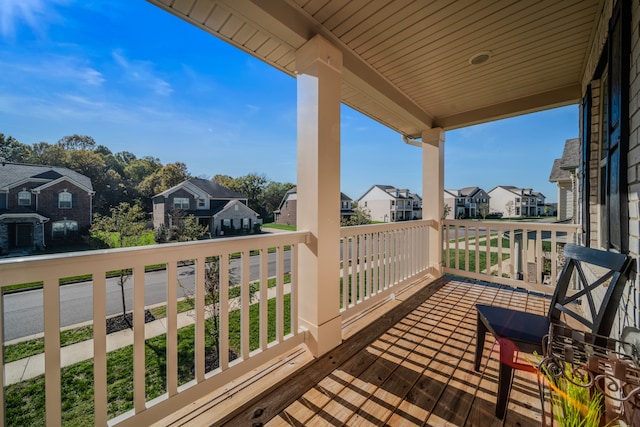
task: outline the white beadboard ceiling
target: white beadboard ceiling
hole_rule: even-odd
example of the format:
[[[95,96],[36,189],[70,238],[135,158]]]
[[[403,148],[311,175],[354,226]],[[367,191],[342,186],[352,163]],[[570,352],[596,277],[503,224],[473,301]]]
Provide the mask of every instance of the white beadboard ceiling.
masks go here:
[[[344,103],[407,136],[419,136],[423,129],[438,127],[450,129],[578,102],[581,95],[581,82],[592,37],[602,5],[602,0],[324,0],[147,0],[154,4],[280,69],[294,77],[295,51],[316,34],[320,34],[342,50],[344,59],[342,98]],[[469,64],[471,56],[488,51],[491,59],[480,65]]]

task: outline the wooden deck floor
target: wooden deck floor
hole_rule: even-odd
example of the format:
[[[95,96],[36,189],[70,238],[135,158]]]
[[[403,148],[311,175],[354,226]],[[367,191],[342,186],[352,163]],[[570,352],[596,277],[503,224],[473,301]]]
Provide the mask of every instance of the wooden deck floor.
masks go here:
[[[535,374],[517,371],[510,397],[507,415],[503,421],[494,416],[497,385],[497,353],[490,355],[494,341],[488,336],[480,373],[473,370],[473,354],[475,347],[475,303],[489,303],[544,313],[548,304],[548,299],[496,285],[476,283],[445,277],[409,295],[402,295],[397,300],[405,300],[391,311],[383,315],[371,314],[376,319],[362,319],[368,326],[354,334],[339,347],[246,405],[241,413],[226,421],[226,425],[307,426],[347,425],[352,426],[386,425],[397,426],[540,426],[541,413]]]

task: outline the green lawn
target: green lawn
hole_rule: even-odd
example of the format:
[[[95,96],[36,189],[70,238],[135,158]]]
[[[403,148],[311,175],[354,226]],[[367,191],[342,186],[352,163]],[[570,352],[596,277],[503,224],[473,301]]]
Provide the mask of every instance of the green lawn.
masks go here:
[[[459,269],[474,272],[476,271],[476,250],[468,250],[469,260],[469,264],[467,269],[467,261],[465,255],[465,250],[458,250],[459,262]],[[486,251],[480,251],[479,256],[479,272],[487,269]],[[455,249],[449,249],[449,268],[455,268]],[[498,264],[498,253],[493,251],[490,255],[490,265],[493,266]],[[504,260],[510,258],[510,255],[503,253],[502,258]],[[446,260],[446,253],[442,253],[445,260]]]
[[[268,223],[262,225],[262,228],[270,228],[282,230],[291,231],[296,231],[296,226],[291,225],[287,225],[275,223]]]
[[[66,426],[82,426],[93,425],[93,362],[89,360],[61,369],[62,424]],[[33,379],[5,387],[6,405],[6,420],[8,426],[45,426],[45,409],[44,374]],[[107,355],[108,412],[110,419],[131,409],[133,405],[133,354],[132,345],[112,352]],[[162,335],[146,341],[145,361],[146,371],[146,399],[150,400],[166,392],[166,336]],[[178,335],[179,385],[194,379],[194,325],[179,329]],[[235,311],[229,314],[230,329],[229,347],[236,355],[240,350],[240,311]],[[255,350],[259,345],[259,304],[250,306],[250,349]],[[269,325],[268,330],[269,342],[275,339],[275,318],[276,302],[274,298],[268,301]],[[290,295],[284,295],[284,334],[290,333]],[[206,353],[214,352],[213,334],[205,333]],[[211,327],[211,319],[206,326]]]
[[[9,363],[20,359],[42,353],[44,352],[44,338],[39,338],[4,346],[5,363]],[[93,338],[93,327],[89,325],[77,328],[61,331],[60,343],[62,347]],[[193,300],[188,298],[178,301],[178,313],[182,313],[194,308]],[[166,304],[149,309],[156,319],[162,318],[166,317]],[[239,286],[235,286],[229,289],[229,298],[235,298],[240,296],[241,290]],[[250,288],[252,293],[259,291],[261,282],[257,281],[250,284]],[[270,278],[267,283],[269,288],[276,287],[276,278]],[[283,278],[285,284],[290,283],[291,279],[291,274],[285,274]],[[207,301],[208,305],[212,301]]]

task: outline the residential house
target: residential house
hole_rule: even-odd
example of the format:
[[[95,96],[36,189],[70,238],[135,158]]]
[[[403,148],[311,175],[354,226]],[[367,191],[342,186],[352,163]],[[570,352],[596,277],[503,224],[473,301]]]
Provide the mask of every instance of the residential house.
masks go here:
[[[545,215],[545,197],[541,192],[536,192],[529,188],[520,188],[512,186],[497,186],[488,192],[490,199],[490,212],[502,213],[503,218],[514,217],[528,217]]]
[[[640,0],[587,0],[492,2],[371,2],[352,6],[330,1],[149,0],[156,6],[231,44],[297,79],[298,189],[297,233],[105,251],[98,253],[0,261],[0,287],[42,280],[44,294],[46,423],[62,424],[60,321],[59,277],[94,272],[93,313],[93,376],[94,399],[91,425],[164,425],[184,423],[233,424],[306,423],[371,421],[393,424],[466,425],[540,425],[537,375],[520,371],[503,421],[494,416],[489,405],[498,389],[494,364],[483,364],[481,373],[472,368],[476,303],[491,300],[538,312],[550,301],[536,295],[553,293],[559,258],[551,259],[551,285],[518,281],[513,264],[498,257],[498,275],[471,270],[470,263],[449,258],[465,251],[450,247],[442,232],[465,235],[466,225],[442,220],[446,131],[564,105],[579,104],[579,127],[582,151],[577,183],[579,224],[491,223],[503,231],[531,227],[527,237],[550,231],[551,239],[561,237],[585,245],[640,258],[640,66]],[[133,335],[135,371],[132,396],[124,403],[132,410],[110,420],[105,322],[105,272],[121,268],[127,260],[133,268],[158,262],[174,273],[180,260],[193,259],[201,270],[210,254],[219,255],[223,266],[232,253],[241,253],[243,262],[253,248],[266,258],[273,246],[280,266],[286,246],[294,255],[289,317],[285,316],[284,269],[277,269],[275,338],[269,339],[266,298],[260,298],[260,335],[254,351],[247,297],[238,306],[240,318],[238,358],[229,363],[229,340],[221,340],[218,369],[205,370],[205,301],[194,306],[196,358],[189,383],[179,382],[176,280],[168,281],[166,364],[166,388],[159,398],[149,397],[145,381],[145,333],[137,326]],[[421,156],[424,221],[341,229],[335,220],[340,207],[325,201],[338,199],[339,187],[341,102],[395,130]],[[624,326],[640,327],[640,291],[634,272],[624,291],[611,336],[618,338]],[[134,283],[134,322],[144,323],[144,276],[138,267]],[[220,336],[229,337],[229,321],[221,314]],[[330,396],[316,392],[320,386],[340,390]],[[497,248],[515,257],[516,244]],[[196,283],[202,290],[206,281],[196,268]],[[227,296],[228,282],[221,280],[221,300]],[[419,361],[419,370],[406,369],[407,361]],[[527,255],[543,256],[539,243]],[[249,278],[242,276],[241,289],[250,290]],[[409,383],[393,381],[406,374],[412,379]],[[345,367],[358,368],[345,380]],[[523,155],[536,147],[522,145]],[[542,272],[543,262],[532,265]],[[376,336],[369,341],[363,331]]]
[[[372,185],[358,200],[358,206],[362,208],[367,209],[370,213],[372,220],[384,222],[391,222],[422,219],[422,199],[418,196],[407,189],[401,189],[388,185]]]
[[[458,219],[469,218],[477,218],[482,217],[482,209],[486,208],[485,217],[489,212],[489,203],[490,197],[485,190],[478,187],[468,187],[457,190],[452,189],[444,190],[444,198],[443,203],[449,206],[450,210],[446,218],[454,218]]]
[[[255,226],[261,224],[261,220],[256,212],[248,207],[248,198],[244,195],[224,187],[216,182],[200,178],[191,178],[153,197],[153,217],[154,229],[161,226],[170,227],[178,216],[194,215],[201,225],[208,227],[211,236],[218,236],[240,232],[249,233],[253,232]]]
[[[297,187],[293,187],[285,193],[278,209],[274,213],[274,222],[281,224],[296,226],[297,210]],[[353,208],[353,200],[348,196],[341,192],[340,195],[340,217],[341,221],[349,219],[354,213]]]
[[[562,157],[554,160],[553,166],[550,174],[549,181],[557,184],[558,192],[557,217],[559,221],[571,221],[575,223],[577,219],[575,215],[577,211],[577,194],[576,190],[578,169],[580,164],[580,138],[576,138],[566,140]]]
[[[91,180],[86,176],[67,168],[61,167],[1,162],[0,167],[0,253],[15,250],[29,250],[40,249],[50,244],[78,236],[81,231],[85,231],[90,227],[92,218],[92,202],[94,193]]]

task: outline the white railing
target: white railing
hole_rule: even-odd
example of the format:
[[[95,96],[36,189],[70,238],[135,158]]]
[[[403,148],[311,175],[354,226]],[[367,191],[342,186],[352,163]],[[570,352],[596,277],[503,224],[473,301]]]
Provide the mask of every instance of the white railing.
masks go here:
[[[434,224],[432,220],[415,221],[347,227],[341,228],[341,287],[340,304],[343,320],[381,301],[392,293],[401,289],[403,285],[409,283],[419,275],[423,274],[429,270],[428,241],[429,228]]]
[[[519,287],[551,294],[555,288],[557,276],[562,266],[562,248],[565,243],[574,243],[580,226],[572,224],[565,224],[534,222],[520,222],[443,220],[443,261],[445,273]]]
[[[295,268],[298,248],[309,237],[307,232],[294,232],[251,237],[244,237],[110,250],[93,251],[0,260],[0,288],[25,283],[42,282],[42,298],[44,325],[45,412],[47,425],[61,425],[62,414],[61,371],[61,279],[90,274],[87,285],[91,294],[85,304],[92,308],[93,339],[91,343],[93,353],[94,425],[120,424],[124,426],[145,425],[191,402],[303,342],[305,336],[298,331],[297,273]],[[130,410],[113,418],[108,413],[108,393],[106,308],[108,273],[131,268],[133,309],[132,360],[132,400],[129,404]],[[145,294],[148,290],[146,267],[164,265],[166,293],[166,352],[162,356],[166,362],[166,383],[163,395],[148,398],[146,389],[145,329]],[[195,275],[192,312],[194,368],[188,379],[179,376],[178,338],[180,330],[178,319],[179,282],[184,278],[183,267],[186,263]],[[207,370],[205,362],[207,318],[217,316],[219,338],[217,367]],[[209,268],[216,259],[219,264],[219,310],[212,311],[207,295],[205,275],[214,271]],[[235,317],[239,311],[239,331],[236,335],[238,346],[231,345],[230,312],[233,308]],[[269,258],[275,265],[275,291],[267,290]],[[250,271],[258,268],[259,288],[252,296]],[[0,387],[0,420],[5,420],[6,389]],[[231,286],[239,286],[238,299],[230,300],[230,279],[239,272],[239,277]],[[3,332],[6,304],[0,307],[0,342],[4,342]],[[291,273],[290,283],[285,285],[285,256],[290,257]],[[252,337],[250,324],[258,318],[259,332]],[[275,297],[275,311],[269,314],[268,300]],[[0,383],[4,384],[6,372],[0,368]],[[269,331],[269,323],[275,324],[274,330]],[[231,350],[237,358],[228,357]]]

